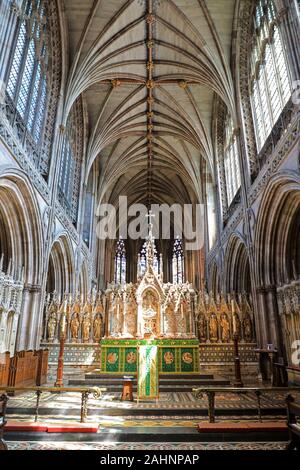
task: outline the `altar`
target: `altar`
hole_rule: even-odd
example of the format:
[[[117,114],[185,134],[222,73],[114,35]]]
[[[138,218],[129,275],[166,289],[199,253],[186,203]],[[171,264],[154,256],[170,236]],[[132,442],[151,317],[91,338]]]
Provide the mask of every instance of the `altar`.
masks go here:
[[[104,339],[101,342],[101,370],[103,373],[120,374],[137,374],[138,352],[139,345],[154,345],[158,346],[158,374],[180,374],[195,373],[199,371],[199,341],[196,339],[155,339],[151,340],[143,339],[139,340],[135,339],[122,340]]]
[[[154,267],[154,239],[152,233],[152,225],[150,224],[146,245],[146,267],[143,273],[138,262],[138,283],[120,284],[109,284],[106,292],[107,306],[107,333],[101,341],[101,372],[112,374],[138,374],[138,355],[140,346],[157,346],[158,355],[157,364],[159,374],[183,374],[199,372],[199,342],[196,337],[195,316],[195,291],[189,283],[182,283],[172,284],[163,282],[163,267],[161,262],[158,273]]]

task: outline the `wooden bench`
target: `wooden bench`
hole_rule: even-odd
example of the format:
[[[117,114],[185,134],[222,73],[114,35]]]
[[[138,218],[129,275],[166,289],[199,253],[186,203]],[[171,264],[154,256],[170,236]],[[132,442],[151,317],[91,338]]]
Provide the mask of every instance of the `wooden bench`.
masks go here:
[[[293,450],[295,449],[300,450],[300,423],[297,422],[297,417],[300,417],[300,405],[295,403],[295,399],[289,394],[286,399],[287,405],[287,423],[289,431],[290,440],[287,447],[288,450]]]
[[[8,450],[7,446],[3,439],[4,425],[5,427],[6,421],[5,417],[6,413],[6,409],[8,398],[9,397],[5,394],[2,394],[0,397],[0,450]]]

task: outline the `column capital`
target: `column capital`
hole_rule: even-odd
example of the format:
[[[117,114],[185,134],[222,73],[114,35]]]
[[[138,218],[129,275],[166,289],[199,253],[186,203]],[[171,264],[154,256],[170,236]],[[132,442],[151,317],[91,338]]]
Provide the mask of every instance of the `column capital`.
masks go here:
[[[277,286],[273,284],[274,285],[265,285],[259,286],[256,288],[256,292],[259,294],[266,294],[272,292],[272,293],[276,293],[277,289]]]
[[[40,293],[41,291],[41,285],[25,284],[24,287],[23,291],[25,292],[32,293]]]

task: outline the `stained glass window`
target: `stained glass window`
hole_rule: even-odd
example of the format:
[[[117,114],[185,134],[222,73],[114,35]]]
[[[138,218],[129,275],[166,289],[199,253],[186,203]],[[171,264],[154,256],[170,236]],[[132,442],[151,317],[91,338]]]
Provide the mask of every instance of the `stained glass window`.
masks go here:
[[[174,284],[181,283],[185,282],[184,269],[184,258],[183,245],[182,241],[178,236],[174,242],[173,251],[172,266],[173,282]]]
[[[279,19],[274,4],[273,0],[259,0],[257,4],[254,17],[254,30],[251,57],[251,75],[250,82],[252,107],[257,146],[258,151],[260,151],[279,117],[291,94],[291,88],[289,72],[279,26]]]
[[[147,264],[147,242],[145,242],[142,247],[139,258],[140,258],[140,275],[142,275],[146,272]],[[155,242],[154,245],[154,253],[153,266],[154,272],[158,275],[160,271],[160,259],[156,246]]]
[[[122,284],[126,283],[126,252],[124,240],[120,238],[117,243],[116,247],[115,260],[115,276],[114,280],[115,284]]]

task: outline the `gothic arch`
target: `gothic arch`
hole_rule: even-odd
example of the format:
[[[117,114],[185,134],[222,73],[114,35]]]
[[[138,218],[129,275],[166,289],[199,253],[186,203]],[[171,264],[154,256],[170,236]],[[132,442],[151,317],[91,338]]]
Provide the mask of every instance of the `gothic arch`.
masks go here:
[[[259,212],[254,241],[255,247],[255,273],[260,285],[264,286],[281,285],[289,282],[295,277],[300,276],[299,245],[299,225],[300,201],[300,176],[293,172],[282,171],[273,177],[265,189],[260,207]]]
[[[82,294],[86,297],[90,290],[89,281],[88,269],[87,262],[84,260],[82,264],[81,269],[79,276],[79,292]]]
[[[51,249],[48,268],[48,281],[47,286],[51,286],[60,297],[62,297],[64,293],[72,293],[74,286],[74,255],[72,245],[68,235],[62,233],[54,242]],[[52,279],[51,276],[55,276]]]
[[[244,242],[240,236],[233,234],[228,243],[225,255],[225,278],[224,283],[226,292],[232,292],[241,293],[246,292],[250,294],[251,290],[250,269],[248,253]]]
[[[216,262],[213,262],[209,268],[209,291],[212,291],[215,295],[220,292],[221,288],[220,283],[220,277],[218,267]]]
[[[41,285],[43,252],[42,243],[42,232],[41,217],[35,195],[27,178],[21,171],[4,168],[0,172],[0,251],[3,251],[4,257],[4,264],[7,266],[11,258],[13,267],[17,275],[17,270],[24,268],[24,280],[26,284],[33,285]]]

